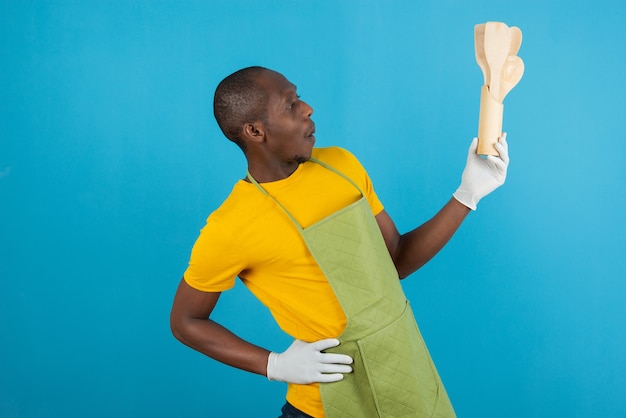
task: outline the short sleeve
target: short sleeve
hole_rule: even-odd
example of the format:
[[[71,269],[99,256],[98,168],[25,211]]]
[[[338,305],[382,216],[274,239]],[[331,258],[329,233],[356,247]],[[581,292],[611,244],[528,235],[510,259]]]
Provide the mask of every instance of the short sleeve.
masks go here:
[[[236,277],[244,268],[245,262],[242,258],[242,252],[238,251],[235,239],[231,234],[224,230],[218,221],[209,217],[205,226],[202,230],[192,249],[189,264],[184,274],[184,278],[188,285],[198,290],[208,292],[221,292],[232,288],[235,284]]]

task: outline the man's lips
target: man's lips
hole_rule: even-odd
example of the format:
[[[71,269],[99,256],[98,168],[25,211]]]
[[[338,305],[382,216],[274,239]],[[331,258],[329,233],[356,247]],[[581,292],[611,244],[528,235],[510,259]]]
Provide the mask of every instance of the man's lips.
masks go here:
[[[309,131],[308,131],[306,136],[309,137],[313,137],[313,136],[315,133],[315,125],[313,122],[312,127]]]

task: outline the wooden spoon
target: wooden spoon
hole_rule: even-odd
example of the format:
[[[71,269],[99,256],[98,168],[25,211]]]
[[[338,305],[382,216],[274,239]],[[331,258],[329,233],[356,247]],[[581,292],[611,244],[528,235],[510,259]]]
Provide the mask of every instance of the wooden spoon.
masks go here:
[[[513,26],[509,28],[511,35],[511,44],[509,52],[509,55],[517,55],[518,52],[521,46],[522,40],[522,33],[520,29],[517,27]]]
[[[499,92],[499,96],[494,96],[501,102],[503,101],[505,96],[510,92],[513,87],[518,84],[522,77],[524,72],[524,64],[521,58],[515,55],[509,55],[507,58],[503,66],[501,83],[501,87]]]
[[[477,62],[483,73],[484,79],[484,85],[488,86],[490,81],[489,72],[489,68],[486,60],[485,53],[484,43],[485,37],[485,24],[477,24],[474,28],[475,54]]]
[[[490,80],[489,89],[494,98],[500,97],[502,68],[511,48],[511,33],[508,26],[501,22],[487,22],[485,28],[485,56],[490,72]]]

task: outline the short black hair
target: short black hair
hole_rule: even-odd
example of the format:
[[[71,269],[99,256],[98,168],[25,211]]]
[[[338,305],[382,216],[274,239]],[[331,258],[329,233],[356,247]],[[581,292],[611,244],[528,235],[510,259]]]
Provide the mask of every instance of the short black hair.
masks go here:
[[[250,122],[266,120],[268,96],[267,91],[256,82],[259,74],[269,69],[258,66],[251,66],[237,71],[228,76],[220,82],[216,89],[214,97],[214,115],[219,126],[226,137],[238,145],[245,153],[246,149],[241,135],[243,124]]]

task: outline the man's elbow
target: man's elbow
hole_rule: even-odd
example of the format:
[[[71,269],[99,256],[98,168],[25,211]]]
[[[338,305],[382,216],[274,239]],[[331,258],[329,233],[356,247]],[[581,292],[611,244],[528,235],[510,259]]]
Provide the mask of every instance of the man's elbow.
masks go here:
[[[174,311],[173,310],[170,316],[170,330],[173,336],[178,340],[182,342],[183,342],[184,338],[184,327],[180,318],[175,315]]]
[[[396,265],[396,269],[398,273],[398,276],[399,280],[403,280],[404,279],[412,273],[409,271],[405,271],[402,267],[398,267],[398,265]]]
[[[408,260],[402,257],[402,253],[397,257],[391,257],[397,270],[399,279],[402,280],[406,278],[415,272],[422,267],[423,267],[426,261],[420,259]]]

